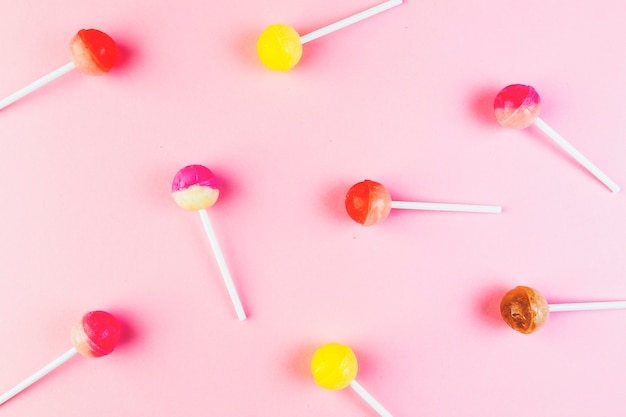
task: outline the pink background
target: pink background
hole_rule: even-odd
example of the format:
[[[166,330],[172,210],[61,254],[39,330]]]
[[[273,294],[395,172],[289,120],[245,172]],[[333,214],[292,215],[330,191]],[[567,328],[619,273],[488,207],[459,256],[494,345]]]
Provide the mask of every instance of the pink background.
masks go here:
[[[5,1],[0,10],[1,97],[68,62],[67,43],[78,29],[94,27],[109,33],[120,46],[121,60],[108,76],[89,77],[74,71],[0,112],[0,187],[5,194],[0,221],[0,391],[4,391],[70,348],[69,330],[85,311],[103,309],[114,313],[124,325],[124,339],[112,355],[94,360],[78,356],[0,408],[0,415],[20,417],[62,416],[257,416],[376,416],[351,390],[336,392],[317,387],[307,371],[315,347],[333,341],[350,344],[360,360],[359,382],[395,416],[425,416],[616,416],[625,412],[626,311],[555,313],[543,329],[529,336],[512,331],[498,316],[500,295],[517,284],[539,288],[550,302],[626,299],[626,193],[613,194],[549,141],[538,129],[509,130],[496,124],[491,106],[498,89],[513,83],[533,84],[543,99],[542,117],[621,186],[626,186],[624,89],[626,85],[625,1],[408,1],[399,7],[306,45],[301,63],[288,74],[262,68],[255,55],[256,36],[270,23],[289,23],[303,34],[377,3],[363,0],[165,1]],[[250,320],[238,323],[197,215],[178,208],[168,194],[175,171],[193,162],[209,166],[224,184],[219,202],[208,211]],[[349,186],[366,178],[384,183],[396,199],[503,205],[502,215],[394,211],[384,223],[365,229],[346,217],[342,200]]]

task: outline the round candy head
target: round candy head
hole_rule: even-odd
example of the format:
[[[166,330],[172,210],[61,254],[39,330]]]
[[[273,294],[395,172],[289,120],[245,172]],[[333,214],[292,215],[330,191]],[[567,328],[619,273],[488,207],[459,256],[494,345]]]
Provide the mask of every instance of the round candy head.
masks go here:
[[[257,51],[260,61],[267,67],[274,70],[283,71],[288,71],[298,63],[302,55],[302,44],[299,35],[296,30],[289,26],[282,24],[273,24],[264,30],[259,37],[257,44]]]
[[[311,370],[316,383],[321,387],[333,390],[338,390],[347,387],[356,377],[358,370],[358,363],[355,355],[349,346],[333,343],[329,343],[317,349],[313,356],[311,366]]]
[[[179,170],[174,179],[172,185],[172,196],[176,203],[181,207],[188,210],[199,210],[209,208],[217,201],[219,194],[219,185],[217,179],[209,169],[201,165],[190,165]]]
[[[112,38],[105,33],[95,29],[82,29],[73,37],[70,43],[70,56],[77,69],[86,74],[91,75],[101,75],[109,72],[116,62],[118,55],[118,50],[116,45]]]
[[[345,201],[345,206],[348,213],[351,218],[364,226],[370,226],[382,221],[389,215],[391,208],[391,196],[382,184],[370,180],[366,180],[352,186],[347,193]]]
[[[115,348],[120,338],[120,327],[114,316],[109,313],[102,311],[93,311],[84,315],[80,321],[73,326],[71,333],[72,344],[77,351],[82,355],[88,357],[98,357],[110,354]]]
[[[513,329],[525,334],[528,334],[540,328],[548,320],[549,314],[549,306],[545,298],[537,291],[531,288],[522,286],[518,286],[505,294],[501,301],[500,308],[502,317],[507,324]]]
[[[518,84],[514,84],[506,87],[499,92],[496,97],[494,103],[494,109],[497,120],[502,126],[518,129],[525,128],[535,122],[540,112],[540,97],[534,88],[530,86]]]

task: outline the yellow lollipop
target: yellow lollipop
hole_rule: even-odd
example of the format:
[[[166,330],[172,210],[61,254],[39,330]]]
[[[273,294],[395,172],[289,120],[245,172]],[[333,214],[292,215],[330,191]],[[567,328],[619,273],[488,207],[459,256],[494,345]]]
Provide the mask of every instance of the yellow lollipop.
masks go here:
[[[312,359],[311,370],[316,383],[322,387],[333,390],[338,390],[347,387],[356,377],[358,370],[358,363],[355,355],[349,346],[333,343],[329,343],[319,348],[315,353]]]
[[[257,51],[259,58],[264,65],[272,70],[283,71],[288,71],[298,63],[302,55],[302,44],[300,36],[296,30],[289,26],[284,24],[272,24],[261,33],[257,43]]]
[[[351,16],[302,36],[293,28],[284,24],[273,24],[266,28],[261,34],[257,42],[257,53],[260,60],[265,66],[273,70],[282,71],[287,71],[294,67],[300,60],[302,53],[302,45],[308,42],[386,10],[397,5],[401,4],[403,0],[388,0],[380,4]]]
[[[355,380],[358,370],[358,363],[355,355],[349,346],[336,343],[329,343],[318,348],[314,354],[311,363],[311,369],[315,382],[321,387],[332,390],[339,390],[349,386],[383,417],[392,417],[392,415]]]

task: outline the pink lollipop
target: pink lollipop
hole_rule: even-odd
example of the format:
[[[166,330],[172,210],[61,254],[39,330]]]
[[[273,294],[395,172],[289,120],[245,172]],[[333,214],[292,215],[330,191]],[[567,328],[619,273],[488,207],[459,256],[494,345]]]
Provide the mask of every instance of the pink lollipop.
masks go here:
[[[107,312],[101,311],[93,311],[85,314],[78,323],[74,325],[71,331],[71,338],[73,347],[68,351],[5,393],[0,398],[0,405],[4,403],[79,353],[84,356],[93,358],[107,355],[113,352],[119,341],[120,337],[120,327],[114,316]]]
[[[614,182],[595,165],[541,119],[538,117],[540,112],[540,98],[535,89],[531,86],[515,84],[506,87],[499,92],[496,97],[494,103],[494,111],[498,122],[503,126],[518,129],[522,129],[534,124],[544,132],[564,150],[603,183],[613,192],[618,192],[621,188]]]
[[[75,68],[87,75],[102,75],[108,73],[117,61],[118,51],[116,44],[107,34],[95,29],[82,29],[71,39],[69,50],[71,61],[63,66],[37,80],[0,101],[0,109],[5,107],[41,87]]]
[[[428,210],[468,212],[485,213],[501,213],[501,206],[495,206],[460,204],[436,203],[392,201],[389,193],[383,185],[377,182],[366,180],[352,186],[347,193],[345,201],[345,206],[349,216],[355,221],[365,226],[370,226],[378,223],[384,220],[389,214],[392,208],[399,209]]]
[[[217,179],[209,169],[201,165],[190,165],[179,170],[174,179],[172,185],[172,197],[179,206],[187,210],[194,210],[199,212],[206,233],[211,245],[237,315],[240,320],[245,320],[246,316],[234,284],[215,234],[209,219],[206,209],[212,206],[217,201],[219,194],[219,185]]]

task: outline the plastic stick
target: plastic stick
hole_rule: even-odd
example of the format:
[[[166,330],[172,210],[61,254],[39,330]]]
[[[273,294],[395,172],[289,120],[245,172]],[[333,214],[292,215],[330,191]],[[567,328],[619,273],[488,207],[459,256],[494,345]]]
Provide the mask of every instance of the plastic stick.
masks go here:
[[[414,202],[392,201],[391,207],[395,209],[429,210],[440,211],[470,212],[479,213],[501,213],[503,207],[499,206],[481,205],[459,204],[437,203]]]
[[[0,405],[4,403],[55,369],[70,359],[78,353],[75,348],[71,348],[71,349],[39,370],[5,393],[0,398]]]
[[[208,216],[206,210],[202,209],[203,210],[198,210],[205,230],[214,253],[217,262],[223,277],[227,289],[239,320],[245,320],[246,316],[227,265]]]
[[[535,125],[540,129],[554,141],[564,150],[613,192],[617,192],[620,191],[620,187],[588,159],[583,155],[560,135],[541,119],[537,118],[535,121]]]
[[[617,309],[621,309],[626,308],[626,301],[608,301],[604,302],[594,302],[572,303],[549,304],[549,312],[570,311],[581,311],[596,310]]]
[[[401,4],[403,0],[387,0],[387,1],[351,16],[326,26],[309,33],[300,37],[300,40],[302,44],[306,43],[355,23],[382,12],[396,6]]]
[[[69,62],[69,63],[49,73],[5,98],[0,101],[0,110],[50,82],[72,70],[76,67],[73,62]]]
[[[392,417],[392,414],[388,411],[370,394],[354,379],[350,384],[351,388],[358,394],[376,411],[383,417]]]

